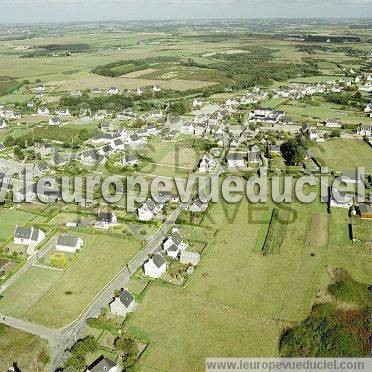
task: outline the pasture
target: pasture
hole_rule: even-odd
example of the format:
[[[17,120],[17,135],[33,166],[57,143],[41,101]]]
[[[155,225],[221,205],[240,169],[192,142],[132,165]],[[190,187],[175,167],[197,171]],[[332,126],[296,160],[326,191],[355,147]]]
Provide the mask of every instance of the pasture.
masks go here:
[[[339,139],[335,139],[324,143],[318,144],[312,147],[311,150],[314,156],[322,166],[326,166],[330,169],[338,172],[345,171],[356,171],[357,167],[365,167],[366,172],[372,172],[372,165],[370,159],[371,159],[372,149],[366,142],[359,140]]]

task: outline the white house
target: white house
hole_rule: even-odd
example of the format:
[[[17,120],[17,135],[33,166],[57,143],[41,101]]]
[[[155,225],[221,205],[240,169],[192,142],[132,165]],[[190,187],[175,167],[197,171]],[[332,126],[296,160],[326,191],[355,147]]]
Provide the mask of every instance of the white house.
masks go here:
[[[83,240],[81,238],[64,234],[62,234],[58,236],[55,247],[57,251],[67,252],[70,253],[74,253],[81,248],[83,244]]]
[[[113,302],[110,303],[110,310],[112,314],[120,316],[126,316],[128,312],[129,313],[134,311],[135,309],[136,304],[134,296],[128,291],[127,290],[123,290],[120,294],[120,295],[114,298]]]
[[[109,88],[107,92],[107,94],[111,95],[115,95],[119,93],[119,89],[115,86],[113,86]]]
[[[60,118],[56,116],[52,117],[49,120],[49,125],[53,126],[57,126],[61,124],[62,122]]]
[[[155,84],[152,89],[153,92],[156,93],[161,91],[161,86],[160,88],[159,84]]]
[[[365,107],[364,111],[365,113],[369,113],[372,112],[372,103],[370,103]]]
[[[137,155],[133,154],[125,154],[122,160],[122,164],[125,166],[133,166],[139,163],[139,160]]]
[[[145,275],[154,278],[159,278],[165,273],[166,269],[166,262],[163,256],[159,253],[157,253],[144,264],[144,269]]]
[[[163,248],[167,253],[168,255],[173,256],[171,255],[176,252],[178,253],[174,256],[177,256],[179,251],[182,251],[187,249],[188,248],[188,244],[183,241],[183,239],[177,230],[176,230],[172,232],[172,233],[163,244]],[[175,246],[176,250],[172,250]],[[170,250],[170,252],[167,251]]]
[[[162,209],[163,205],[156,202],[151,199],[148,199],[137,211],[138,215],[138,219],[141,221],[149,221],[154,219],[159,213]]]
[[[48,116],[49,114],[50,113],[48,108],[38,108],[37,114],[41,116]]]
[[[63,116],[70,116],[70,112],[68,108],[66,109],[60,109],[56,111],[56,115]]]
[[[246,162],[243,153],[229,153],[227,157],[227,164],[229,168],[239,167],[242,168],[246,166]]]
[[[0,129],[5,129],[7,126],[7,124],[4,119],[0,119]]]
[[[208,203],[205,203],[198,199],[189,206],[188,209],[191,212],[202,212],[206,211],[208,207]]]
[[[31,245],[35,247],[45,238],[45,235],[43,231],[39,229],[35,229],[34,227],[22,227],[16,226],[15,232],[14,233],[13,240],[14,244],[19,245]]]
[[[193,106],[194,108],[198,108],[202,107],[203,104],[201,99],[199,98],[195,98],[193,101]]]
[[[37,92],[44,92],[45,90],[45,86],[43,84],[39,84],[35,86],[34,90]]]
[[[110,212],[100,211],[98,213],[97,220],[95,224],[95,228],[108,229],[108,228],[116,225],[117,223],[117,217],[114,212]]]
[[[326,127],[331,128],[341,128],[342,126],[342,124],[340,120],[338,119],[327,119],[325,123]]]

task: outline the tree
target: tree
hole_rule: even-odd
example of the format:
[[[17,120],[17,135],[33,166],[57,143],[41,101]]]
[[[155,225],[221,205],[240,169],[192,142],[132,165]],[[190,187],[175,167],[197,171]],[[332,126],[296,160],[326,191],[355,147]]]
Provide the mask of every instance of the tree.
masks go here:
[[[11,136],[7,136],[4,141],[3,144],[6,147],[13,147],[15,144],[15,139]]]
[[[297,165],[301,164],[304,160],[307,154],[308,146],[308,140],[305,136],[301,135],[297,135],[296,137],[292,138],[285,142],[281,145],[280,149],[285,160],[289,165]]]
[[[16,146],[15,146],[13,151],[14,155],[18,160],[22,160],[24,159],[24,155],[22,149],[18,145]]]
[[[117,351],[120,355],[122,359],[122,364],[124,368],[128,368],[128,367],[132,366],[136,359],[138,352],[138,347],[136,341],[132,338],[128,336],[122,335],[115,340],[115,347]]]

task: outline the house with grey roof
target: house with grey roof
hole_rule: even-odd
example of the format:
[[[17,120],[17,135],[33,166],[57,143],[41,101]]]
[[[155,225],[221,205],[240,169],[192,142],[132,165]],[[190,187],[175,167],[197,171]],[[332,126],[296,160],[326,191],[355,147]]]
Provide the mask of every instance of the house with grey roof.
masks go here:
[[[57,251],[67,252],[70,253],[74,253],[83,246],[83,241],[80,237],[72,236],[66,234],[62,234],[58,236],[55,247]]]
[[[117,364],[109,359],[102,355],[94,361],[91,365],[87,367],[86,372],[118,372],[121,370]]]
[[[14,244],[19,245],[31,245],[35,247],[45,238],[45,234],[42,230],[34,228],[35,227],[24,227],[16,226],[13,237],[13,240]]]
[[[188,208],[189,211],[195,213],[193,212],[199,213],[197,212],[202,212],[206,211],[208,207],[208,203],[204,203],[199,199],[197,200],[191,204]]]
[[[167,238],[163,244],[163,248],[167,253],[168,255],[172,255],[168,254],[168,249],[169,251],[171,247],[172,248],[176,247],[177,251],[177,256],[179,251],[182,251],[187,249],[188,248],[188,244],[184,242],[182,237],[177,229],[174,229],[171,235]],[[173,248],[172,254],[173,255],[174,254],[174,250]]]
[[[122,160],[122,165],[127,166],[133,166],[139,163],[139,159],[137,155],[133,154],[125,154]]]
[[[137,209],[138,217],[139,221],[149,221],[155,219],[160,213],[163,208],[164,205],[152,199],[148,199],[141,207]]]
[[[159,278],[165,273],[166,269],[166,262],[164,258],[161,253],[157,253],[147,261],[144,265],[144,271],[146,276],[149,276],[153,278]]]
[[[112,314],[120,316],[126,316],[128,312],[129,313],[134,311],[136,306],[136,302],[134,297],[129,291],[125,290],[123,290],[110,304],[110,310]]]
[[[97,216],[97,220],[95,224],[95,228],[106,229],[106,230],[111,227],[116,225],[117,223],[117,217],[114,212],[110,211],[106,211],[100,210]]]

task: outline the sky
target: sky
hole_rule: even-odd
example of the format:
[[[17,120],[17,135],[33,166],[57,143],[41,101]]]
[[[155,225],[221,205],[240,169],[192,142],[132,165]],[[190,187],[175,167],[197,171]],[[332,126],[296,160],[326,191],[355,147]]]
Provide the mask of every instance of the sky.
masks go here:
[[[209,19],[262,18],[335,18],[372,17],[372,0],[0,0],[0,23],[61,22],[121,20],[154,20],[177,19]]]

